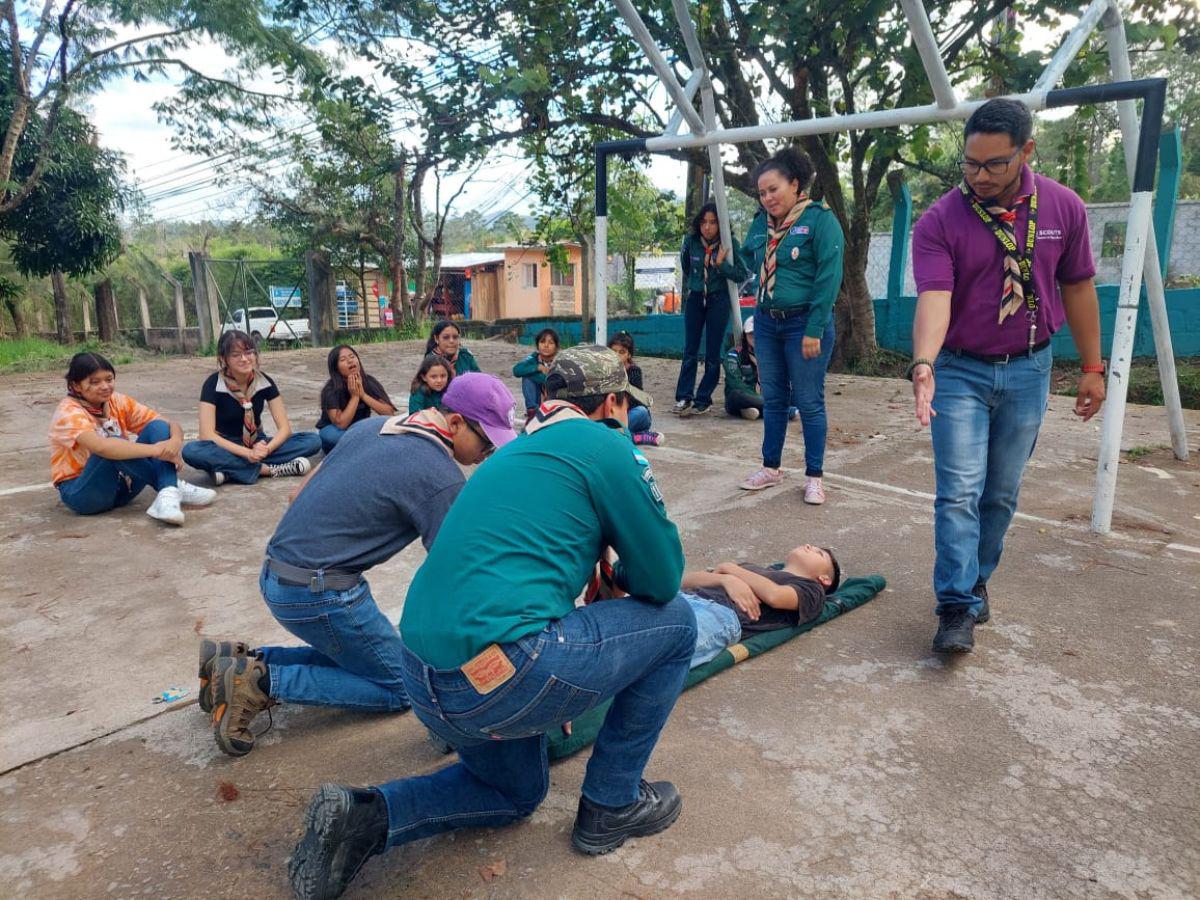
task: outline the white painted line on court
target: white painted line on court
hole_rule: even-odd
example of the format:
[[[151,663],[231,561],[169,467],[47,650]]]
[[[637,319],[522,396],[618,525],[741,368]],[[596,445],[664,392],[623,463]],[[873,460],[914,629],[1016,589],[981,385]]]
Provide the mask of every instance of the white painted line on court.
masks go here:
[[[1188,545],[1174,543],[1166,544],[1166,548],[1170,550],[1175,550],[1200,555],[1200,547],[1195,547]]]
[[[0,489],[0,496],[5,496],[35,491],[53,487],[53,483],[41,483],[37,484],[10,488]]]

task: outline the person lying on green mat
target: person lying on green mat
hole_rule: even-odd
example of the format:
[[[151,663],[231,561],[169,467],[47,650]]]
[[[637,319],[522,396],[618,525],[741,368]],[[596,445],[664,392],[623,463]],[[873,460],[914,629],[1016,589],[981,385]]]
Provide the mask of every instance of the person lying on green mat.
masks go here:
[[[691,662],[692,669],[711,660],[725,648],[739,641],[744,633],[748,634],[794,627],[819,617],[824,608],[826,595],[834,593],[842,580],[838,561],[830,550],[805,543],[789,553],[782,569],[769,568],[725,562],[709,570],[684,572],[680,592],[692,608],[697,620],[697,643]]]

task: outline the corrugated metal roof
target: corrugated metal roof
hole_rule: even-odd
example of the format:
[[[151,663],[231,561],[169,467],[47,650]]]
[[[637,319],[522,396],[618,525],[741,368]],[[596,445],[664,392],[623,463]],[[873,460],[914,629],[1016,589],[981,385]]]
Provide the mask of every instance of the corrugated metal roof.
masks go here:
[[[462,269],[479,266],[502,263],[504,259],[504,253],[488,252],[470,252],[466,253],[456,253],[442,254],[441,265],[443,269]]]

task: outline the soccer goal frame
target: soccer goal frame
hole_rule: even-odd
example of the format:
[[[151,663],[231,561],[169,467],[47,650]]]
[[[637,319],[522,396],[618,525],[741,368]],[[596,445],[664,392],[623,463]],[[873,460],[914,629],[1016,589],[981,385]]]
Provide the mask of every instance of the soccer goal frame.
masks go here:
[[[1188,446],[1178,386],[1162,276],[1152,222],[1153,188],[1167,85],[1165,78],[1133,80],[1120,0],[1092,0],[1051,59],[1030,92],[1013,96],[1033,112],[1116,101],[1131,191],[1102,426],[1091,526],[1096,533],[1109,533],[1111,526],[1130,369],[1143,278],[1145,285],[1174,456],[1187,460]],[[747,127],[722,128],[718,125],[711,78],[687,0],[672,0],[672,7],[690,59],[691,75],[682,85],[631,0],[612,0],[674,105],[665,132],[656,137],[603,142],[596,145],[594,272],[597,343],[607,343],[607,170],[609,157],[703,147],[708,149],[714,199],[718,208],[722,246],[732,247],[720,145],[861,130],[964,120],[986,100],[961,100],[952,87],[922,0],[899,0],[934,97],[933,104]],[[1069,65],[1098,26],[1104,30],[1113,82],[1072,88],[1057,88]],[[741,335],[740,305],[735,284],[727,282],[735,338]],[[1138,100],[1144,102],[1140,122],[1135,105]],[[699,113],[693,102],[699,93]]]

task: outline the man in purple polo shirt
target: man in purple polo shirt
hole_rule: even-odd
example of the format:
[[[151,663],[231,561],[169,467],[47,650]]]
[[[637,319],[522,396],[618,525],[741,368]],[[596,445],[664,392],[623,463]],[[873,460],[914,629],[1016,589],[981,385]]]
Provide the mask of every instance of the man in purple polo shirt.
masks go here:
[[[1032,453],[1048,401],[1051,366],[1050,337],[1067,322],[1083,365],[1074,412],[1086,421],[1097,413],[1105,397],[1095,273],[1084,204],[1074,192],[1027,167],[1033,151],[1032,118],[1024,104],[997,98],[979,107],[964,125],[963,184],[947,192],[920,218],[913,233],[913,258],[918,297],[913,334],[914,358],[910,369],[918,421],[931,427],[936,476],[934,585],[939,625],[933,644],[934,652],[968,652],[974,646],[974,626],[989,619],[987,584],[1000,559],[1004,537],[1015,510],[1024,466]]]

